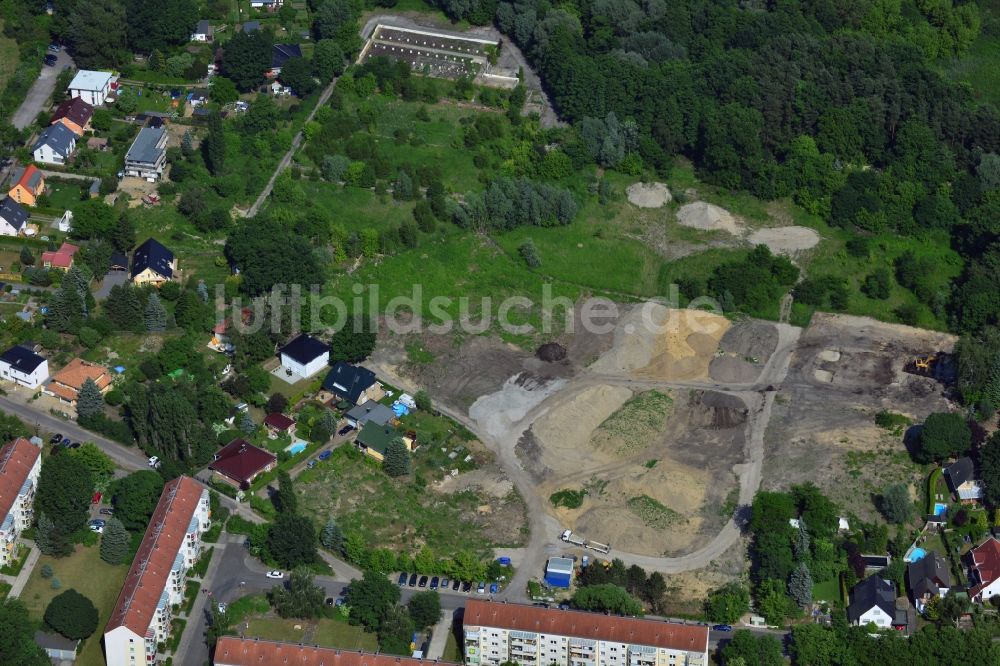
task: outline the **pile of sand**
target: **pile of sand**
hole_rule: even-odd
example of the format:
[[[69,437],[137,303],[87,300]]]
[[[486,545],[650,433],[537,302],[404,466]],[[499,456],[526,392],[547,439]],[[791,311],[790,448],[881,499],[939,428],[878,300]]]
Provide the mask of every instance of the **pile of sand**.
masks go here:
[[[542,463],[559,474],[564,474],[585,468],[588,456],[592,451],[589,442],[595,429],[622,406],[633,395],[630,390],[621,386],[598,385],[585,387],[545,413],[532,424],[532,430],[542,448]]]
[[[669,309],[660,304],[648,302],[631,310],[619,321],[612,349],[595,362],[592,367],[596,372],[617,374],[630,373],[638,376],[666,380],[684,380],[708,377],[709,366],[721,338],[730,325],[730,321],[719,315],[699,310],[683,309]]]
[[[678,210],[677,217],[678,222],[682,225],[698,229],[712,231],[724,231],[734,235],[740,235],[743,230],[743,224],[727,210],[718,206],[705,202],[700,201],[684,205]]]
[[[522,373],[509,378],[500,390],[480,397],[469,407],[469,416],[474,420],[491,436],[499,440],[505,439],[515,433],[510,432],[512,427],[527,415],[530,410],[563,385],[565,380],[544,381]]]
[[[627,197],[630,203],[641,208],[659,208],[673,200],[672,196],[666,184],[660,182],[646,183],[639,182],[631,185],[627,188]]]
[[[817,232],[810,228],[798,226],[757,229],[748,236],[747,240],[754,245],[765,244],[773,253],[789,255],[815,247],[819,242],[820,238]]]

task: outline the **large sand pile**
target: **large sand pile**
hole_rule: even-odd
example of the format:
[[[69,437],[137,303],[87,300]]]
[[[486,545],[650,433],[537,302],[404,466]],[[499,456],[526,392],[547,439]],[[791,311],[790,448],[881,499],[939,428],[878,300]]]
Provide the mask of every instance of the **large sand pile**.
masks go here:
[[[641,208],[659,208],[673,200],[672,196],[666,184],[660,182],[646,183],[639,182],[631,185],[627,188],[627,197],[630,203]]]
[[[815,247],[819,242],[820,238],[817,232],[811,228],[798,226],[781,227],[757,229],[746,238],[753,245],[765,244],[773,253],[789,255]]]
[[[678,222],[682,225],[698,229],[710,231],[724,231],[734,235],[740,235],[743,231],[743,224],[727,210],[718,206],[702,201],[698,201],[683,206],[678,210],[677,217]]]
[[[630,373],[637,376],[669,380],[683,380],[707,377],[709,365],[718,347],[719,341],[731,323],[725,317],[704,311],[685,309],[669,309],[657,303],[645,303],[628,312],[620,321],[615,332],[615,340],[612,349],[595,362],[592,367],[596,372],[617,374]]]
[[[542,448],[541,463],[548,467],[562,473],[583,468],[583,463],[594,450],[588,444],[594,430],[617,410],[633,394],[629,389],[618,386],[598,385],[584,388],[544,414],[533,423],[532,430]]]

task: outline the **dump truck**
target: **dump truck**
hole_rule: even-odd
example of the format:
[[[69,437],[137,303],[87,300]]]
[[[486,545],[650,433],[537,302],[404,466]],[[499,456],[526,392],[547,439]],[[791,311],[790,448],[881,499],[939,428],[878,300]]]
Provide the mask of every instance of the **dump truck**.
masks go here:
[[[562,541],[575,545],[586,547],[586,541],[579,537],[574,535],[571,530],[567,529],[562,532],[560,537]]]
[[[594,541],[588,541],[585,545],[586,548],[599,552],[603,554],[608,554],[610,551],[610,545]]]

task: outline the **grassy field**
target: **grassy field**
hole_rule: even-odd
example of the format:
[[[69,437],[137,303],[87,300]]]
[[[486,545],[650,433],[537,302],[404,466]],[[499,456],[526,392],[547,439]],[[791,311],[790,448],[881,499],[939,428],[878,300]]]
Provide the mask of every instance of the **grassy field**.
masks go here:
[[[91,600],[99,610],[98,631],[84,642],[75,663],[79,666],[101,666],[105,663],[101,644],[102,630],[109,618],[122,586],[128,569],[127,565],[111,566],[100,559],[98,546],[86,548],[78,546],[73,554],[65,558],[54,558],[44,555],[40,557],[20,597],[27,607],[32,618],[40,621],[48,604],[54,596],[65,590],[73,588]],[[52,589],[51,580],[42,578],[41,571],[46,564],[50,565],[61,584],[60,590]]]
[[[627,455],[650,444],[651,438],[661,431],[669,418],[673,402],[671,397],[655,390],[651,390],[638,394],[631,398],[601,424],[595,434],[595,439],[605,439],[619,443],[618,454]]]
[[[89,184],[81,181],[59,181],[47,180],[46,185],[45,192],[48,197],[49,201],[48,207],[59,209],[71,209],[78,205],[83,195],[89,191]]]
[[[843,600],[841,597],[840,585],[836,577],[828,581],[814,584],[812,595],[813,599],[818,601],[823,600],[835,605],[843,605]]]
[[[680,514],[664,505],[657,500],[647,495],[640,495],[629,499],[626,504],[629,510],[643,521],[645,525],[658,529],[665,529],[681,518]]]
[[[4,36],[0,36],[0,90],[4,87],[16,71],[19,63],[19,51],[17,43],[14,39]],[[3,22],[0,20],[0,30],[3,26]]]
[[[309,621],[271,617],[259,617],[248,620],[248,629],[243,632],[245,636],[271,640],[295,643],[306,642],[311,645],[356,650],[374,651],[378,648],[376,635],[363,632],[361,627],[353,626],[342,620],[325,618],[314,621]]]

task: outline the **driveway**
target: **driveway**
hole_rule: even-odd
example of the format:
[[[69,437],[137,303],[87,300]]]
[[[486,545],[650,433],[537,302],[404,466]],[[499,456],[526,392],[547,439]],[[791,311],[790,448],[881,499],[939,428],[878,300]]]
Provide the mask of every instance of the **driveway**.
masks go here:
[[[128,280],[128,275],[127,271],[109,271],[100,282],[100,285],[93,293],[95,300],[100,301],[107,299],[113,286],[124,285]]]
[[[74,62],[64,49],[59,52],[56,64],[51,67],[43,65],[40,74],[28,92],[24,101],[14,114],[11,120],[12,124],[19,130],[23,129],[30,125],[40,112],[47,109],[49,100],[54,91],[58,75],[66,66],[75,67]]]

